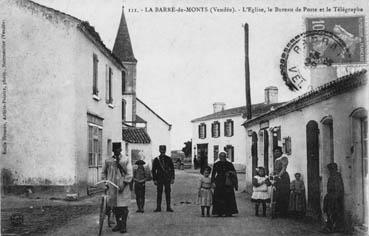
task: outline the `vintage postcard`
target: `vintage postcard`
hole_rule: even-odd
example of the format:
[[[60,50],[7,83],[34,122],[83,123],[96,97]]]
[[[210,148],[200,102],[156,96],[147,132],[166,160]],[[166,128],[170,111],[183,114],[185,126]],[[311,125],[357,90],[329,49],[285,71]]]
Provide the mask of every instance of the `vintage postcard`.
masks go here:
[[[369,6],[367,0],[348,1],[338,0],[319,1],[305,0],[73,0],[0,0],[1,154],[1,235],[277,235],[368,235],[368,68]]]

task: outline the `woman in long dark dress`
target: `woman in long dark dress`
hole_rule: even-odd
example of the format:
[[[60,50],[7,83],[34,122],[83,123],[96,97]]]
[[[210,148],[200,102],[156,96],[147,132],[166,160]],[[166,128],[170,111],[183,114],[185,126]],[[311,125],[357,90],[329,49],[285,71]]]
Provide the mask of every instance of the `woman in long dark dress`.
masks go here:
[[[221,152],[219,155],[219,161],[214,164],[212,174],[211,180],[215,187],[213,199],[213,210],[211,214],[221,216],[232,216],[232,214],[237,214],[238,212],[237,206],[236,202],[234,189],[238,190],[237,174],[234,167],[232,163],[227,161],[225,152]],[[228,178],[226,177],[228,174]]]
[[[276,212],[278,216],[283,217],[287,217],[288,213],[289,202],[290,190],[290,178],[288,173],[286,169],[288,165],[288,159],[286,156],[282,156],[282,148],[278,146],[278,147],[274,148],[273,153],[275,160],[274,167],[274,171],[276,178]]]

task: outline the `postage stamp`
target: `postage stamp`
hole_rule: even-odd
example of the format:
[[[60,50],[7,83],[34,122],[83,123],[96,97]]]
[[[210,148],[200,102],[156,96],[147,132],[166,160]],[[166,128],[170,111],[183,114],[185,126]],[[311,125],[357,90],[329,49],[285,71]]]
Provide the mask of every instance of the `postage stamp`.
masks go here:
[[[350,52],[344,41],[333,33],[323,30],[310,30],[312,31],[307,31],[300,34],[291,39],[284,49],[280,61],[280,71],[284,81],[289,88],[294,91],[298,90],[302,90],[306,88],[310,85],[310,68],[313,68],[317,66],[331,66],[334,64],[341,64],[351,57]]]
[[[346,56],[344,60],[335,60],[333,59],[335,63],[342,64],[364,64],[366,61],[366,53],[365,31],[365,20],[364,16],[351,16],[349,17],[311,17],[305,18],[306,31],[319,30],[329,31],[337,36],[342,39],[345,43],[349,51],[349,56]]]

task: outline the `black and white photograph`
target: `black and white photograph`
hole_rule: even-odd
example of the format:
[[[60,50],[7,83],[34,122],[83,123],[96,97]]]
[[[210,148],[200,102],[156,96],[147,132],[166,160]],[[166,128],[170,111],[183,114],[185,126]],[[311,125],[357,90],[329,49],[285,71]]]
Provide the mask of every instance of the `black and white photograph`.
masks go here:
[[[26,235],[79,236],[89,235],[188,236],[214,236],[235,235],[270,236],[369,235],[368,200],[368,111],[369,3],[365,0],[135,0],[0,0],[1,152],[1,236]]]

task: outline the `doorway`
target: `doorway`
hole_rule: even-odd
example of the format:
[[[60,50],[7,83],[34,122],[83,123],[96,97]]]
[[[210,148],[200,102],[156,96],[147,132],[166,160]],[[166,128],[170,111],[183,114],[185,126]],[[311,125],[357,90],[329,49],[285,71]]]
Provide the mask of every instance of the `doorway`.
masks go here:
[[[262,131],[264,132],[263,138],[264,138],[264,166],[267,176],[269,173],[269,135],[267,130]]]
[[[208,166],[208,144],[197,144],[197,156],[199,161],[200,167],[200,173],[203,174],[205,167]]]
[[[258,139],[257,134],[258,133],[254,132],[252,134],[252,143],[251,147],[252,161],[252,176],[255,176],[256,174],[256,170],[258,163],[258,145],[257,147]]]
[[[353,156],[353,167],[354,165],[353,174],[353,179],[352,186],[354,186],[353,190],[354,198],[355,212],[358,216],[360,222],[366,226],[368,221],[368,204],[367,200],[368,192],[368,184],[369,180],[368,171],[368,154],[367,150],[368,144],[368,129],[367,110],[363,108],[357,108],[352,114],[352,139],[353,144],[352,148]]]
[[[306,128],[306,133],[307,165],[307,175],[308,189],[307,187],[308,193],[308,206],[310,210],[312,210],[313,214],[320,216],[321,215],[320,198],[321,194],[320,189],[319,152],[319,132],[318,123],[312,120],[307,123]]]

